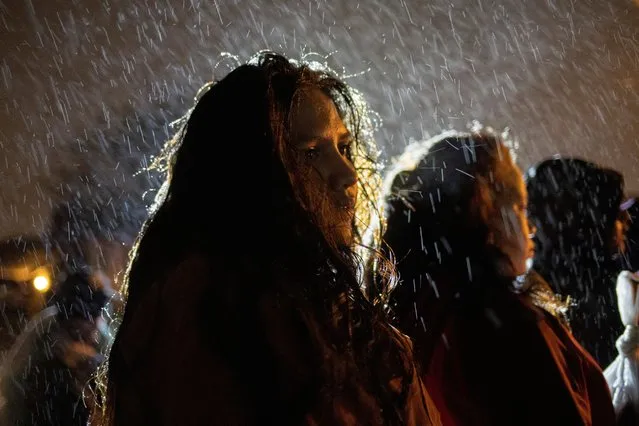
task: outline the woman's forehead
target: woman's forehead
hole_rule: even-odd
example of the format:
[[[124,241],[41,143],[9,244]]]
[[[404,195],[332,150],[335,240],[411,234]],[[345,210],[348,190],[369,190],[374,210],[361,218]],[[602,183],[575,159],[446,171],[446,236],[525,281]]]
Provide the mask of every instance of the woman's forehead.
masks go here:
[[[335,104],[332,98],[320,90],[315,88],[301,91],[293,103],[291,113],[291,132],[294,138],[301,139],[307,139],[316,136],[316,133],[321,133],[327,130],[335,130],[343,132],[347,131]]]

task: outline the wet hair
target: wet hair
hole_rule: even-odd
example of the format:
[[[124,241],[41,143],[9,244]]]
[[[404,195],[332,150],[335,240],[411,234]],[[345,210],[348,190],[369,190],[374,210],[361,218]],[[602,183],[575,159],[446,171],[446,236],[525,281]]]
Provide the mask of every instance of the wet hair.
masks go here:
[[[536,228],[535,238],[536,251],[533,261],[533,268],[555,286],[556,291],[564,291],[571,286],[570,282],[585,268],[589,269],[595,280],[607,271],[615,267],[613,257],[615,253],[613,242],[615,231],[615,222],[619,215],[624,193],[624,182],[621,174],[611,169],[602,168],[595,164],[579,158],[557,157],[545,160],[527,170],[525,177],[529,200],[528,211],[529,218]]]
[[[135,248],[125,282],[127,303],[120,327],[124,329],[150,284],[162,282],[162,277],[189,253],[199,252],[231,271],[233,285],[216,285],[207,299],[209,317],[201,325],[220,337],[216,347],[233,367],[264,412],[270,412],[283,423],[298,411],[279,405],[272,387],[277,380],[272,363],[274,355],[264,341],[256,311],[261,296],[267,293],[290,299],[307,326],[316,329],[309,341],[316,354],[329,353],[329,358],[316,357],[311,371],[320,373],[317,392],[309,398],[333,398],[332,393],[352,391],[362,385],[375,397],[385,424],[400,424],[405,392],[398,396],[387,387],[391,379],[400,376],[406,390],[411,380],[404,352],[396,350],[395,334],[383,317],[363,296],[356,275],[358,257],[355,251],[336,246],[331,237],[323,232],[314,213],[306,210],[298,192],[292,185],[286,158],[289,151],[291,106],[302,91],[318,89],[332,99],[354,140],[350,157],[359,175],[359,211],[353,224],[356,242],[361,242],[362,231],[375,209],[375,158],[372,122],[358,92],[346,85],[329,70],[312,63],[292,61],[272,52],[261,52],[245,64],[239,66],[219,81],[206,85],[197,96],[195,105],[179,124],[175,137],[167,143],[153,165],[167,172],[167,177]],[[116,350],[118,343],[117,337],[109,360],[107,410],[111,408],[121,372]],[[236,173],[227,173],[230,164],[236,164]],[[216,214],[205,207],[211,203]]]
[[[512,160],[510,142],[488,129],[481,129],[470,133],[448,132],[427,141],[415,143],[409,147],[388,174],[385,182],[384,193],[386,216],[386,229],[383,235],[384,246],[394,258],[403,262],[406,256],[419,258],[418,264],[439,268],[446,268],[447,264],[484,253],[488,245],[489,231],[487,221],[490,212],[519,199],[520,194],[516,184],[519,173]]]
[[[443,285],[455,286],[454,293],[467,291],[473,286],[482,285],[482,273],[497,273],[496,264],[504,255],[491,243],[488,219],[503,207],[520,199],[521,193],[517,183],[521,176],[512,159],[511,152],[512,142],[491,130],[479,128],[467,133],[451,131],[422,142],[417,142],[409,146],[387,175],[384,187],[386,226],[382,239],[382,252],[396,261],[400,281],[394,289],[382,289],[390,294],[388,303],[391,314],[402,330],[413,338],[421,334],[426,323],[431,336],[437,336],[438,326],[434,319],[447,303],[446,296],[440,294]]]
[[[536,251],[531,268],[545,279],[556,292],[569,296],[575,302],[568,312],[568,318],[574,337],[602,365],[608,365],[617,355],[615,340],[623,331],[616,302],[615,283],[619,268],[615,258],[614,236],[616,219],[620,217],[620,208],[624,192],[622,175],[615,171],[578,158],[556,158],[546,159],[526,172],[526,183],[529,195],[528,216],[537,229],[534,237]]]

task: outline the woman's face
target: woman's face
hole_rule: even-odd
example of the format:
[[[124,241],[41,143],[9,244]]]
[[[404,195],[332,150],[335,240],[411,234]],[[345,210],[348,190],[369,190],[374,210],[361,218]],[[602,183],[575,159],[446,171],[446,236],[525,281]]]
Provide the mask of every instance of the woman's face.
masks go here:
[[[534,244],[532,240],[534,229],[529,223],[526,212],[527,206],[527,194],[525,184],[521,172],[517,166],[509,163],[508,167],[513,167],[512,182],[515,197],[511,201],[502,203],[496,202],[489,224],[493,244],[506,256],[508,261],[503,264],[503,272],[513,278],[524,274],[527,270],[527,261],[534,256]]]
[[[626,211],[620,213],[618,217],[615,221],[615,226],[613,240],[613,247],[623,254],[626,250],[626,234],[629,228],[630,223],[631,219],[629,213]]]
[[[332,99],[318,89],[301,92],[291,111],[291,141],[294,152],[294,168],[289,173],[294,186],[299,190],[306,208],[314,215],[329,238],[334,238],[339,245],[351,245],[353,237],[353,224],[357,194],[357,175],[351,159],[352,136],[344,124]]]

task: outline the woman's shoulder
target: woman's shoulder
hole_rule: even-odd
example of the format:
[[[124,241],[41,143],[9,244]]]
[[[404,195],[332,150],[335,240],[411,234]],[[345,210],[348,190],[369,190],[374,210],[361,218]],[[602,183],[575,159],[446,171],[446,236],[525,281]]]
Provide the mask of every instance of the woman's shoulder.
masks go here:
[[[130,318],[118,332],[118,350],[124,357],[132,374],[126,381],[135,385],[136,392],[145,394],[145,400],[152,402],[159,418],[168,419],[181,412],[180,422],[193,424],[202,418],[203,412],[214,406],[220,418],[243,418],[244,414],[240,413],[242,395],[230,369],[219,355],[211,349],[203,337],[201,311],[204,293],[210,285],[213,267],[207,256],[199,253],[188,253],[152,284],[138,302],[134,312],[129,312]],[[178,394],[167,393],[166,388],[177,389]],[[214,379],[220,386],[210,386]]]
[[[512,291],[507,287],[500,284],[476,294],[468,294],[456,304],[452,321],[457,327],[468,327],[486,332],[493,332],[499,334],[515,333],[520,334],[524,330],[533,331],[537,326],[538,322],[544,320],[544,315],[541,309],[534,305],[522,294]]]
[[[125,317],[117,332],[117,347],[127,363],[132,364],[150,343],[150,339],[157,326],[163,327],[179,328],[180,323],[187,322],[190,317],[189,312],[194,312],[190,303],[198,303],[207,283],[210,273],[210,265],[207,261],[206,257],[198,253],[190,253],[179,260],[163,274],[155,278],[134,306],[128,303],[125,306]],[[129,282],[129,286],[137,284],[134,282]]]
[[[204,291],[208,288],[212,275],[213,267],[210,257],[198,252],[192,252],[183,256],[164,276],[160,281],[162,289],[160,293],[164,307],[172,311],[180,307],[182,303],[197,303],[201,298]]]

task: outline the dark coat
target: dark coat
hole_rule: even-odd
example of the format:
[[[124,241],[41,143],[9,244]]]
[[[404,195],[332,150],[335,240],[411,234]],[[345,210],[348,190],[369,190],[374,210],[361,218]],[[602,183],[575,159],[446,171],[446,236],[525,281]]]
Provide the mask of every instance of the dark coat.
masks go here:
[[[119,426],[144,424],[167,425],[198,425],[202,424],[239,425],[277,424],[318,425],[330,424],[321,418],[326,409],[336,410],[340,425],[377,425],[379,414],[373,398],[362,388],[355,399],[345,399],[338,393],[331,395],[332,407],[318,406],[314,403],[318,372],[308,368],[310,360],[317,355],[307,346],[308,334],[314,332],[304,326],[285,299],[263,297],[259,303],[258,314],[266,343],[272,350],[271,371],[261,371],[259,364],[264,361],[239,348],[255,342],[241,342],[244,337],[233,334],[223,340],[239,339],[232,359],[220,349],[229,342],[218,340],[225,329],[233,330],[235,325],[228,322],[205,326],[207,317],[211,317],[208,288],[214,283],[210,262],[205,256],[193,255],[184,260],[168,274],[162,285],[153,285],[138,305],[126,329],[120,329],[110,360],[122,373],[115,394],[115,423]],[[437,414],[415,371],[413,383],[408,392],[408,406],[404,417],[406,425],[439,425]],[[407,339],[398,333],[398,341],[404,339],[408,347]],[[363,420],[353,409],[367,417]]]

